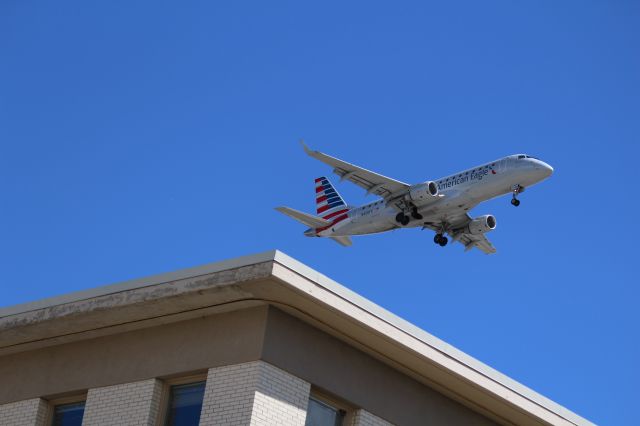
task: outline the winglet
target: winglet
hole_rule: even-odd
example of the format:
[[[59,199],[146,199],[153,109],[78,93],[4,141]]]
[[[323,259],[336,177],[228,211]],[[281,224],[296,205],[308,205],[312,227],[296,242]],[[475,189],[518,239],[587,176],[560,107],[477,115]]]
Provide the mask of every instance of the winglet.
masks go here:
[[[302,146],[306,154],[310,155],[311,156],[314,151],[311,150],[306,144],[303,139],[300,139],[300,143]]]

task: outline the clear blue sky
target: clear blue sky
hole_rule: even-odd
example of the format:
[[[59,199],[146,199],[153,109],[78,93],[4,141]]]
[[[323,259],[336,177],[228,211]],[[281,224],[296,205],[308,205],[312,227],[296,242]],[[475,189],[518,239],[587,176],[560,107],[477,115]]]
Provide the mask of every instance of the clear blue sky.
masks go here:
[[[57,2],[5,0],[0,3],[0,269],[2,306],[276,248],[304,262],[502,372],[597,423],[623,426],[637,421],[640,348],[637,269],[639,233],[637,183],[640,125],[640,3],[632,1],[448,2],[345,2],[306,4],[299,2],[173,2],[161,1]],[[435,247],[430,233],[412,229],[356,239],[352,248],[302,236],[303,227],[273,210],[279,204],[313,212],[313,178],[330,174],[329,168],[305,156],[297,142],[302,136],[312,147],[407,182],[425,181],[518,151],[538,156],[555,167],[554,177],[523,194],[521,207],[513,209],[507,196],[479,206],[473,214],[495,214],[499,228],[490,235],[499,254],[464,253],[461,246]],[[352,205],[371,200],[358,188],[342,182],[337,188]]]

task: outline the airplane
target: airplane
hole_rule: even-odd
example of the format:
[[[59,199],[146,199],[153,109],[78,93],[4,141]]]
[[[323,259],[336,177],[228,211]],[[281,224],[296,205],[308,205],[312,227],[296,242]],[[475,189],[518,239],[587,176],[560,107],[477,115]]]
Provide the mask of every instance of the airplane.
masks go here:
[[[489,255],[497,251],[485,234],[496,229],[496,218],[489,214],[473,218],[467,213],[481,202],[511,193],[511,204],[516,207],[520,205],[518,197],[525,189],[544,180],[552,175],[553,169],[550,165],[535,157],[525,154],[510,155],[433,181],[428,181],[411,185],[382,175],[311,149],[302,143],[306,154],[332,167],[334,173],[344,180],[351,182],[366,190],[367,194],[378,195],[380,199],[358,207],[348,206],[325,176],[315,179],[316,201],[316,216],[287,207],[276,207],[278,211],[309,227],[303,234],[308,237],[327,237],[344,246],[352,246],[351,236],[381,233],[395,229],[420,227],[435,231],[434,243],[444,247],[449,241],[445,234],[464,245],[466,251],[475,247]]]

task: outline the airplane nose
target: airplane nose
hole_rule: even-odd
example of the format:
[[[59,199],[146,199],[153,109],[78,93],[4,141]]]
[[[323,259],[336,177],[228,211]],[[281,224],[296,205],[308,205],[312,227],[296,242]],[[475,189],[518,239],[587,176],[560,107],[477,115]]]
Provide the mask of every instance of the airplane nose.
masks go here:
[[[539,172],[539,173],[543,174],[543,178],[546,178],[552,175],[554,170],[553,167],[546,163],[538,160],[538,164],[536,164],[536,168]]]

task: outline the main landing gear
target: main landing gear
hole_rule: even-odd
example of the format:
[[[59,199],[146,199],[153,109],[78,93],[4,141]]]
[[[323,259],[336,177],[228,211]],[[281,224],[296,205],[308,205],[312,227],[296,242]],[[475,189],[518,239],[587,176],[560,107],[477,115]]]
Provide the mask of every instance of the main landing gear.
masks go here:
[[[520,200],[517,199],[517,195],[521,193],[525,190],[525,188],[519,185],[514,185],[512,188],[513,199],[512,197],[511,204],[517,208],[520,204]]]
[[[418,220],[422,220],[423,218],[423,216],[422,215],[418,213],[418,211],[417,207],[413,207],[411,211],[411,215],[414,219]]]
[[[448,238],[439,233],[437,233],[434,237],[434,243],[435,243],[443,247],[447,245],[448,241]]]
[[[404,226],[408,225],[410,221],[410,217],[404,214],[404,212],[401,212],[397,214],[395,220],[399,223]]]
[[[404,226],[408,225],[412,218],[416,220],[423,220],[423,215],[419,214],[417,208],[413,207],[410,212],[410,216],[406,215],[404,211],[400,212],[397,214],[395,219],[396,221]]]

